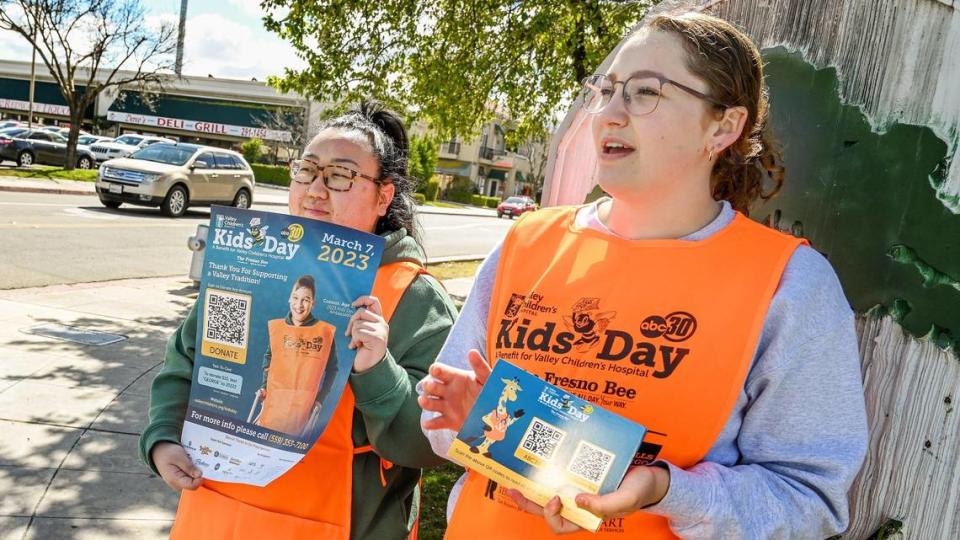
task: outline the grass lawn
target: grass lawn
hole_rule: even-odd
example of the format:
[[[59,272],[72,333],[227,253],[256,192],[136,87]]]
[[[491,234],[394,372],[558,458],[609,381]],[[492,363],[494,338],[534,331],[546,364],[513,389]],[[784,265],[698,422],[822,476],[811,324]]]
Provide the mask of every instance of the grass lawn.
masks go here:
[[[423,491],[421,503],[419,538],[426,540],[442,540],[446,525],[446,506],[449,493],[453,485],[463,472],[462,468],[451,463],[447,463],[437,468],[425,470],[422,481]]]
[[[427,269],[433,276],[439,280],[443,280],[462,277],[472,277],[475,273],[477,268],[482,261],[449,262],[436,264],[428,264]]]
[[[67,171],[61,168],[46,166],[37,166],[28,170],[23,169],[5,168],[0,168],[0,176],[18,177],[37,180],[47,180],[58,179],[91,182],[95,182],[97,178],[98,169],[89,169],[85,170],[77,169]]]
[[[456,209],[469,207],[466,205],[458,204],[441,201],[427,201],[422,205],[442,208],[452,208]]]

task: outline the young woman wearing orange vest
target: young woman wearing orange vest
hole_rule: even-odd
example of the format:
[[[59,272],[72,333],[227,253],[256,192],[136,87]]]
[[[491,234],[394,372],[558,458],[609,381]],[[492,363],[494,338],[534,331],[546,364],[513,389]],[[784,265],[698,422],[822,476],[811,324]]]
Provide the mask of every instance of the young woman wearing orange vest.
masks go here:
[[[414,387],[435,359],[454,320],[455,308],[438,282],[423,271],[424,255],[416,238],[412,181],[407,175],[407,135],[397,116],[375,104],[366,102],[356,110],[327,122],[307,146],[301,159],[292,162],[289,207],[291,215],[322,220],[384,236],[386,248],[371,295],[356,299],[357,312],[348,326],[356,356],[347,387],[323,435],[300,463],[265,488],[204,480],[178,442],[189,395],[195,349],[197,305],[168,342],[164,366],[152,385],[149,423],[140,439],[141,456],[182,497],[170,537],[186,539],[203,538],[404,539],[414,531],[419,505],[420,468],[441,462],[417,427],[420,415]]]
[[[610,197],[581,207],[544,209],[524,216],[478,270],[474,288],[436,363],[419,386],[423,427],[438,454],[444,455],[491,370],[489,363],[505,357],[542,378],[598,403],[617,403],[615,410],[649,428],[640,451],[645,464],[631,468],[617,491],[606,495],[577,494],[575,503],[606,519],[597,536],[584,532],[560,516],[561,502],[555,497],[542,507],[471,472],[455,486],[449,502],[447,538],[545,538],[572,532],[576,538],[823,538],[842,532],[848,524],[847,492],[866,453],[866,422],[853,315],[830,263],[804,242],[751,221],[742,215],[762,193],[764,169],[777,190],[784,179],[765,131],[768,105],[759,50],[731,24],[704,14],[655,16],[624,43],[606,73],[584,80],[582,100],[593,130],[599,184]]]

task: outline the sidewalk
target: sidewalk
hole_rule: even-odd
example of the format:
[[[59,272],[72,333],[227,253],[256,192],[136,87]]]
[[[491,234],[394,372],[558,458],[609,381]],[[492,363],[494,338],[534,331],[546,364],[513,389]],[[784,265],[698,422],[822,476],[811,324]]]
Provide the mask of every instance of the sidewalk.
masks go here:
[[[68,180],[37,180],[6,176],[0,176],[0,191],[59,194],[68,195],[96,195],[95,187],[93,182],[88,182]],[[254,205],[286,206],[288,189],[284,187],[267,184],[259,184],[255,186]],[[423,205],[418,207],[419,213],[428,214],[453,215],[459,215],[479,217],[497,217],[496,210],[471,207],[455,208],[442,208]]]
[[[118,538],[165,539],[177,505],[177,497],[138,460],[138,436],[147,421],[150,383],[162,364],[165,341],[193,304],[197,294],[186,277],[166,277],[0,291],[0,430],[5,435],[0,441],[0,538]],[[47,328],[73,339],[81,338],[77,330],[89,331],[94,339],[106,333],[126,338],[107,345],[84,344],[35,334]],[[469,289],[469,278],[444,282],[453,295]]]

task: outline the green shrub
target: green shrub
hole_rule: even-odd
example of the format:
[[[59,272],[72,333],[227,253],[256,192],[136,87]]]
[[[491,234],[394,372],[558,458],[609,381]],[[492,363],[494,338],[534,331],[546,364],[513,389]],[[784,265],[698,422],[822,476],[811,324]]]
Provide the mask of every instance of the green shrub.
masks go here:
[[[427,201],[436,201],[439,190],[439,182],[434,180],[430,180],[426,185],[424,192],[423,192]]]
[[[501,202],[499,197],[485,197],[486,201],[486,207],[491,208],[496,208],[499,204]]]
[[[241,145],[241,153],[249,164],[254,164],[263,153],[264,146],[262,141],[258,138],[255,137],[248,140]]]
[[[484,206],[485,202],[485,200],[484,202],[485,197],[481,195],[472,195],[470,203],[474,206]]]
[[[251,167],[254,173],[256,181],[259,183],[283,186],[289,186],[290,180],[289,168],[285,166],[266,165],[252,162]]]
[[[447,190],[446,197],[447,200],[464,204],[471,204],[474,187],[472,182],[469,178],[463,177],[456,177],[451,183]]]
[[[421,193],[414,193],[413,195],[415,200],[418,205],[423,205],[426,201],[427,200],[425,195]]]

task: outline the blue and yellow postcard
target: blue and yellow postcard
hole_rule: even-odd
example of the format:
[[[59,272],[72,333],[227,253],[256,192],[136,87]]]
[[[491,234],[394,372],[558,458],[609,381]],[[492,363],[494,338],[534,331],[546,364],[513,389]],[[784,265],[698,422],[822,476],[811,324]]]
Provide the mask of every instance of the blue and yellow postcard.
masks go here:
[[[198,306],[196,350],[190,397],[181,441],[190,456],[208,479],[264,486],[284,473],[302,458],[324,430],[341,397],[355,357],[344,331],[354,311],[352,301],[371,292],[383,249],[382,237],[324,222],[287,215],[214,206],[207,237]]]
[[[603,520],[576,505],[574,498],[578,493],[604,494],[615,491],[632,462],[646,431],[644,427],[569,393],[501,359],[496,364],[448,454],[454,460],[505,487],[517,489],[532,501],[544,506],[554,495],[559,495],[563,504],[562,516],[588,530],[596,532]]]

